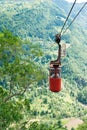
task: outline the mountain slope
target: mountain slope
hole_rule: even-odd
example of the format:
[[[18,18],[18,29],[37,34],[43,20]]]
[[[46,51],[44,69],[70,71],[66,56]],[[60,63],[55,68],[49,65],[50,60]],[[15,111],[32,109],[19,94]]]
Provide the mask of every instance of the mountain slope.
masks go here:
[[[23,38],[28,37],[32,37],[32,36],[41,38],[45,39],[49,39],[49,37],[53,38],[53,34],[54,36],[56,31],[55,26],[60,26],[64,23],[61,20],[61,14],[62,16],[61,10],[60,8],[56,8],[55,5],[53,7],[53,3],[50,2],[50,5],[49,2],[45,2],[39,3],[40,2],[36,3],[35,2],[35,6],[31,5],[31,7],[27,7],[25,3],[25,6],[23,3],[17,4],[11,4],[10,9],[6,8],[6,14],[4,14],[2,13],[0,17],[1,19],[0,25],[2,29],[2,26],[4,26],[8,29],[12,31],[16,34],[23,37]],[[13,16],[11,12],[11,11],[12,9],[13,14]],[[29,6],[31,4],[27,2]],[[24,6],[24,8],[20,7],[23,6]],[[65,18],[64,14],[63,17]],[[4,21],[5,23],[1,22]],[[7,24],[6,22],[7,20]]]
[[[27,93],[26,97],[28,97],[31,104],[32,114],[35,117],[43,119],[42,122],[56,122],[62,118],[66,118],[74,116],[81,118],[85,117],[85,114],[87,111],[78,100],[78,95],[82,90],[82,89],[87,87],[87,36],[87,29],[85,28],[87,24],[87,18],[86,13],[84,13],[86,9],[84,9],[80,16],[64,35],[63,34],[61,43],[67,43],[71,46],[66,50],[66,57],[62,59],[62,73],[64,88],[60,93],[56,94],[49,91],[48,88],[49,84],[48,83],[48,68],[50,60],[54,59],[56,58],[56,54],[57,48],[53,41],[54,39],[55,34],[59,33],[68,13],[69,10],[71,6],[72,5],[66,2],[67,1],[61,0],[59,3],[59,0],[44,0],[40,1],[34,0],[27,1],[21,0],[23,1],[13,1],[15,2],[10,1],[6,2],[7,1],[2,1],[0,5],[1,14],[0,15],[0,30],[3,30],[3,28],[6,28],[11,31],[16,35],[21,37],[22,39],[26,39],[28,38],[36,44],[38,42],[40,43],[42,50],[43,48],[44,53],[43,57],[41,57],[40,61],[37,60],[41,66],[44,66],[44,70],[47,75],[47,76],[44,83],[40,83],[31,88],[31,89],[30,93]],[[78,8],[74,8],[76,9],[75,10],[71,16],[67,24],[69,23],[77,10],[78,9],[82,6],[78,4]],[[84,18],[84,21],[82,22],[81,18]],[[51,118],[52,120],[49,119]]]

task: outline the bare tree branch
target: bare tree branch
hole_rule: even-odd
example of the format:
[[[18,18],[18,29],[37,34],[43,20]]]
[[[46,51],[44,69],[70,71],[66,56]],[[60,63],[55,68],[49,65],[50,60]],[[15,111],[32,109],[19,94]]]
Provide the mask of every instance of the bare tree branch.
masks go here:
[[[17,93],[12,94],[10,95],[4,99],[4,103],[5,103],[11,99],[12,98],[16,96],[21,96],[25,94],[23,93],[25,93],[27,89],[30,85],[31,84],[37,80],[32,80],[29,84],[25,86],[24,90]]]
[[[22,93],[22,91],[21,91],[17,93],[10,95],[4,99],[4,103],[5,103],[12,98],[16,96],[20,96],[24,94],[26,92],[27,88],[26,86],[25,88]]]

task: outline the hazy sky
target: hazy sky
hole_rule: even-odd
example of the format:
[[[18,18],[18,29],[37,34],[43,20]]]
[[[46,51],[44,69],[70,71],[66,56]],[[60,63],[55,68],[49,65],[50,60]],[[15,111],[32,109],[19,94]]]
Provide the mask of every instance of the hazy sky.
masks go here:
[[[78,3],[85,2],[87,2],[87,0],[77,0]],[[74,2],[76,0],[65,0],[69,2]]]

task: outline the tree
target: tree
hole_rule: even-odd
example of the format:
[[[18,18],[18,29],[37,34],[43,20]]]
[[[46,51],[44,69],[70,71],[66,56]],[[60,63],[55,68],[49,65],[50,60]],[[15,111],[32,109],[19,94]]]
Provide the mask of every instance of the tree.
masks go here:
[[[75,130],[72,126],[71,130]]]
[[[82,88],[84,89],[82,90],[78,93],[78,97],[77,98],[79,99],[77,100],[84,104],[87,104],[87,87],[84,87],[86,88]]]
[[[60,119],[58,122],[59,129],[60,128],[62,128],[62,123]]]
[[[87,128],[87,122],[82,123],[84,124],[79,125],[79,128],[78,126],[77,130],[86,130]]]
[[[23,119],[24,115],[24,111],[23,113],[24,110],[28,112],[29,110],[30,112],[30,106],[28,101],[28,104],[26,99],[18,100],[9,100],[8,102],[4,102],[3,100],[7,95],[8,97],[8,91],[2,88],[4,87],[0,86],[0,129],[4,129],[9,127],[10,124],[14,123],[14,124],[18,122]]]
[[[34,63],[35,58],[41,56],[42,54],[42,52],[37,44],[36,46],[35,44],[28,41],[23,41],[19,38],[15,36],[10,32],[6,30],[4,30],[4,31],[0,33],[0,86],[1,84],[0,91],[0,129],[3,129],[9,126],[12,122],[16,121],[16,122],[23,118],[23,110],[27,111],[30,110],[29,101],[28,99],[24,98],[23,97],[24,94],[32,84],[37,83],[39,80],[44,79],[44,74],[43,70],[39,64],[35,62]]]
[[[9,93],[9,96],[4,100],[5,102],[14,96],[21,95],[25,92],[28,87],[34,82],[38,81],[44,78],[43,71],[40,66],[36,63],[34,62],[34,58],[39,56],[41,55],[41,51],[38,46],[33,44],[28,41],[24,41],[22,42],[19,38],[12,35],[12,33],[6,30],[6,31],[3,32],[5,33],[1,33],[0,36],[1,49],[0,50],[0,58],[1,64],[0,68],[1,72],[0,75],[0,79],[3,84],[6,82],[6,85],[4,87],[8,89]]]

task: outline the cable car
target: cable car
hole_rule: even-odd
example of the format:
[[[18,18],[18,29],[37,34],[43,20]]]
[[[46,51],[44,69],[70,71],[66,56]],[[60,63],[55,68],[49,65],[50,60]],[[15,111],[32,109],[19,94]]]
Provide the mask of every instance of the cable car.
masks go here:
[[[50,62],[49,78],[49,89],[53,92],[57,92],[61,91],[62,85],[61,72],[61,45],[59,44],[61,39],[61,35],[59,34],[57,34],[55,40],[56,44],[57,42],[59,47],[58,53],[58,57],[57,60],[53,61]]]
[[[61,79],[61,66],[60,66],[57,64],[50,64],[50,75],[49,79],[50,89],[52,92],[57,92],[61,91],[62,86],[61,83],[62,82]]]
[[[75,4],[76,4],[76,0],[75,0],[72,6],[66,19],[61,29],[60,34],[57,34],[55,40],[56,44],[57,43],[59,47],[58,53],[58,57],[57,60],[53,61],[50,62],[50,69],[49,74],[50,72],[49,77],[49,89],[53,92],[57,92],[61,91],[62,87],[61,70],[61,47],[60,43],[61,39],[61,34],[64,34],[69,28],[75,20],[85,6],[86,6],[87,2],[84,3],[82,7],[76,15],[71,22],[68,27],[67,26],[64,32],[63,30],[70,15],[72,11]],[[65,51],[64,52],[65,54]]]

